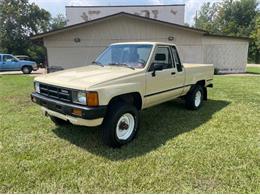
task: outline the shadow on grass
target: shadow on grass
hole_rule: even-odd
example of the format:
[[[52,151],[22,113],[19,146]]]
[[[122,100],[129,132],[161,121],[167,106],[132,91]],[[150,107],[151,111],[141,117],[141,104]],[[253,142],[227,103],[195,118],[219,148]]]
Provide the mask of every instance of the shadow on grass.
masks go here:
[[[103,145],[101,141],[101,133],[100,128],[93,128],[70,126],[61,128],[60,126],[52,131],[60,138],[67,140],[71,143],[92,153],[109,159],[114,161],[127,159],[143,155],[159,147],[164,144],[169,140],[181,134],[191,131],[210,120],[213,114],[221,110],[230,103],[226,101],[214,100],[208,100],[199,111],[190,111],[186,110],[181,100],[168,102],[145,110],[141,113],[141,123],[137,138],[129,144],[118,149],[112,149]]]

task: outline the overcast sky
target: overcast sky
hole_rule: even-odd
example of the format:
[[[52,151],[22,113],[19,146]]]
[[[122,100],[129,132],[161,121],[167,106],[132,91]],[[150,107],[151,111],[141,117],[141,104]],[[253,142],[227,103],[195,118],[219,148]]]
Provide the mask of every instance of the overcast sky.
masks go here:
[[[221,0],[30,0],[28,1],[33,2],[37,4],[42,8],[46,9],[47,10],[54,16],[60,13],[64,14],[65,16],[65,6],[68,5],[139,5],[156,4],[154,5],[163,4],[184,4],[186,5],[185,14],[185,22],[191,24],[193,23],[193,19],[197,10],[199,10],[199,9],[204,2],[218,2]]]

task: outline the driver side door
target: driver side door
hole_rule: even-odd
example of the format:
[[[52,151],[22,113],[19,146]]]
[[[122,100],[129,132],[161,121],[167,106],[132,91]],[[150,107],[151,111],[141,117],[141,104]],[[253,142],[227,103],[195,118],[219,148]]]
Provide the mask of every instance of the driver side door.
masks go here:
[[[175,83],[174,81],[176,74],[177,70],[172,57],[171,49],[169,46],[165,46],[161,45],[163,46],[157,46],[153,55],[153,59],[151,64],[150,67],[146,73],[146,89],[144,99],[145,103],[145,107],[149,107],[159,103],[164,102],[178,96],[179,95],[179,91],[173,90],[174,88],[178,87],[178,83]],[[155,71],[155,74],[154,71],[154,65],[157,64],[162,65],[162,70]]]

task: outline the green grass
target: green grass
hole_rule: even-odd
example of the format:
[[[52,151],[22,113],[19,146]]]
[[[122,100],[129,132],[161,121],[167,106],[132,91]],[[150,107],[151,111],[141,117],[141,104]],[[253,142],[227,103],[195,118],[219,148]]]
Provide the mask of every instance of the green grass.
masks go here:
[[[102,145],[98,128],[71,127],[63,128],[58,128],[53,125],[50,120],[42,115],[39,107],[30,102],[30,94],[33,89],[31,77],[23,76],[0,76],[0,193],[260,193],[260,77],[229,77],[215,76],[214,81],[214,88],[209,90],[209,99],[199,111],[189,111],[184,108],[183,102],[179,100],[173,101],[145,110],[142,114],[141,126],[138,137],[132,143],[119,149],[111,149]]]
[[[247,71],[247,73],[256,74],[260,74],[260,66],[258,67],[247,67],[246,73]]]

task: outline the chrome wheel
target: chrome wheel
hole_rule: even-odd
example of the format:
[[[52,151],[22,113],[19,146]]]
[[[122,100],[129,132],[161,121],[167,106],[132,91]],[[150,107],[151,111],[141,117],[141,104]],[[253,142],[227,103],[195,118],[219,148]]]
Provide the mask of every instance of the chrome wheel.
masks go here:
[[[119,118],[116,128],[116,135],[119,140],[127,140],[132,134],[134,130],[135,126],[135,120],[133,115],[129,113],[125,113],[124,115]]]
[[[195,106],[198,107],[200,106],[202,98],[202,94],[201,91],[198,90],[195,96]]]

